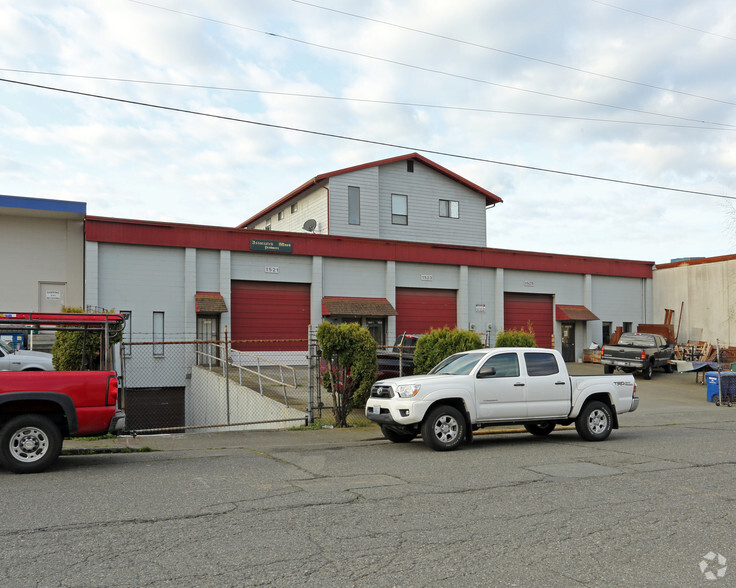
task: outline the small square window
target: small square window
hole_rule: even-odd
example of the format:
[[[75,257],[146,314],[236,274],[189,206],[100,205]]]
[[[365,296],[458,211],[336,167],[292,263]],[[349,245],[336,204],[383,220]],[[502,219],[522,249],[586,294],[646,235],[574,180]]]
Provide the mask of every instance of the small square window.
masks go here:
[[[459,203],[458,201],[439,199],[439,216],[449,218],[459,218]]]
[[[285,213],[284,211],[280,211],[278,214],[278,220],[280,221],[284,220]]]
[[[271,230],[271,223],[272,219],[270,216],[266,221],[265,226],[265,230]]]
[[[299,204],[295,203],[293,205],[292,203],[290,210],[291,214],[293,214],[297,212],[298,210],[298,205]]]

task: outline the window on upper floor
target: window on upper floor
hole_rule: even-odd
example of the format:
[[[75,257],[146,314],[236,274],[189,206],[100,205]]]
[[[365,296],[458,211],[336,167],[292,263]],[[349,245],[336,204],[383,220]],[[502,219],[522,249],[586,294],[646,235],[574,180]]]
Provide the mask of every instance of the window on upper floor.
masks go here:
[[[392,194],[391,198],[392,224],[403,225],[408,225],[408,195]]]
[[[164,347],[163,343],[164,339],[164,312],[153,312],[153,356],[164,356]]]
[[[264,229],[267,230],[271,230],[271,217],[269,217],[266,221]]]
[[[360,187],[348,186],[348,223],[351,225],[360,225]]]
[[[409,159],[408,161],[407,159],[407,172],[409,173],[413,173],[414,171],[414,160]]]
[[[278,214],[278,219],[279,221],[283,220],[285,215],[285,211],[280,211]]]
[[[439,199],[439,217],[455,218],[459,218],[459,201]]]
[[[297,212],[298,210],[298,205],[299,204],[295,203],[291,205],[290,210],[291,214],[293,214]]]

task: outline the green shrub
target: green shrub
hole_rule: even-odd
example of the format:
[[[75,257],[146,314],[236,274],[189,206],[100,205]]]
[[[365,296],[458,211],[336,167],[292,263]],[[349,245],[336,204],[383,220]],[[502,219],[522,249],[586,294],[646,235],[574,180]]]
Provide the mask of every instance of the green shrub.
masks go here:
[[[414,357],[414,374],[425,374],[442,360],[455,353],[481,348],[483,344],[479,335],[471,331],[456,329],[450,329],[446,327],[442,329],[434,329],[419,339]]]
[[[500,332],[497,337],[495,345],[497,347],[537,347],[535,336],[533,331],[530,326],[529,331],[522,330],[508,330]]]
[[[351,408],[364,405],[369,395],[371,387],[376,378],[377,370],[377,345],[368,330],[355,323],[334,325],[323,321],[317,329],[317,338],[326,367],[323,380],[325,386],[332,396],[335,427],[347,427],[347,417]]]
[[[85,331],[70,331],[58,330],[56,334],[56,338],[52,348],[52,362],[56,371],[99,370],[102,335],[99,331],[88,331],[85,338]],[[77,313],[85,313],[82,308],[62,307],[62,312]],[[123,334],[120,332],[110,336],[110,343],[116,343],[122,341]],[[86,348],[86,357],[84,367],[82,360]]]

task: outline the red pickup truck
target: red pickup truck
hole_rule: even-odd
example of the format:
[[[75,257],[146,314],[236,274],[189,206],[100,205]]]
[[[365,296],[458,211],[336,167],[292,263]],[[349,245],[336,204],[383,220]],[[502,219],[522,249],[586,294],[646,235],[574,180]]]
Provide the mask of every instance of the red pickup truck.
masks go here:
[[[94,435],[125,430],[125,415],[118,407],[118,377],[115,371],[105,369],[98,371],[0,372],[0,465],[16,473],[36,473],[48,468],[60,455],[63,437]],[[57,329],[69,329],[91,331],[97,330],[105,335],[104,345],[108,350],[102,362],[106,368],[110,368],[109,335],[121,329],[125,319],[122,315],[56,315],[0,313],[0,324],[22,325],[26,328],[43,329],[52,324]]]

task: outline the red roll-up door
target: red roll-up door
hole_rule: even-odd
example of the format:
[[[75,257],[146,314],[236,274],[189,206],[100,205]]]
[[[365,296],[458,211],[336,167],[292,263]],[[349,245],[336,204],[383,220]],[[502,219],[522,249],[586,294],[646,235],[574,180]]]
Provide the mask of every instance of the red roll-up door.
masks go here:
[[[413,288],[396,288],[397,334],[405,333],[415,333],[419,334],[428,332],[433,328],[449,327],[454,328],[457,322],[457,298],[456,291],[450,290]]]
[[[552,348],[553,330],[553,299],[551,295],[533,294],[505,293],[504,298],[504,329],[509,330],[527,330],[530,323],[535,334],[538,347]]]
[[[232,299],[232,340],[249,340],[244,343],[233,343],[234,348],[246,351],[259,350],[304,350],[308,348],[307,339],[310,316],[310,284],[233,281],[231,293]],[[267,343],[255,341],[268,341]]]

